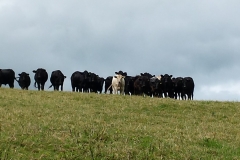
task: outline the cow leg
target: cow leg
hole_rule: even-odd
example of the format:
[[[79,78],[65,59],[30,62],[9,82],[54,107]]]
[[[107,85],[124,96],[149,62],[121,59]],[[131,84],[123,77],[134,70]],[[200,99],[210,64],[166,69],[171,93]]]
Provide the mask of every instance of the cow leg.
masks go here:
[[[59,91],[59,85],[56,85],[56,90]]]
[[[9,85],[10,88],[14,88],[14,84],[12,83],[10,84]]]
[[[41,86],[41,90],[44,91],[44,87],[45,83],[42,83]]]
[[[40,83],[37,83],[38,90],[40,91]]]
[[[63,91],[63,84],[61,84],[61,91]]]

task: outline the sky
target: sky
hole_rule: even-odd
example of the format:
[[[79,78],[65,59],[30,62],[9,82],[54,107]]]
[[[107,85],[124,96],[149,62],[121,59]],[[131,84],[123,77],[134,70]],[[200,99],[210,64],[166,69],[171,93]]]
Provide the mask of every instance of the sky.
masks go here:
[[[185,0],[180,1],[176,0],[134,0],[130,1],[90,0],[0,0],[0,69],[10,68],[15,71],[16,76],[23,71],[29,73],[32,81],[30,89],[37,90],[34,86],[34,75],[32,71],[38,68],[45,68],[50,76],[52,71],[60,69],[67,77],[64,84],[64,91],[71,91],[71,85],[70,78],[73,72],[86,70],[95,73],[104,78],[114,75],[115,71],[122,70],[133,76],[146,72],[156,75],[169,74],[175,77],[192,77],[195,83],[194,100],[240,101],[240,31],[239,11],[240,0],[203,0],[199,1]],[[53,89],[47,89],[50,84],[49,79],[45,87],[47,91]],[[15,81],[15,89],[20,87]]]

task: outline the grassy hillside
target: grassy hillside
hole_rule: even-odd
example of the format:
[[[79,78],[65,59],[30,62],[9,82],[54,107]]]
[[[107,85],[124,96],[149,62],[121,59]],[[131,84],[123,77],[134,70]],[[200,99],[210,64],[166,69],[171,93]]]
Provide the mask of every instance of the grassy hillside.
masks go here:
[[[66,92],[51,92],[25,91],[14,89],[6,89],[0,88],[0,131],[1,135],[0,142],[0,159],[238,159],[240,155],[240,103],[234,102],[194,101],[181,101],[177,100],[130,96],[89,94]]]

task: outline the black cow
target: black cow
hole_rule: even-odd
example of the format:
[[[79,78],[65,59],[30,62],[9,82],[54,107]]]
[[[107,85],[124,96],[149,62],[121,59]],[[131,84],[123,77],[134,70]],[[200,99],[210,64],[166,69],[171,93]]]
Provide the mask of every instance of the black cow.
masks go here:
[[[125,76],[127,76],[127,72],[124,72],[120,70],[121,71],[115,72],[115,74]]]
[[[8,84],[10,88],[14,88],[14,79],[16,80],[15,76],[15,72],[11,69],[0,69],[0,88],[3,83],[4,85]]]
[[[112,82],[113,76],[108,76],[105,80],[105,90],[104,92],[106,95],[108,87],[112,84]],[[113,92],[112,87],[109,88],[110,94],[112,94],[112,90]]]
[[[134,82],[134,94],[137,95],[145,95],[143,94],[149,95],[150,93],[150,87],[149,83],[150,79],[146,76],[140,75],[141,76],[136,76],[136,80]]]
[[[89,85],[90,79],[89,72],[85,70],[86,71],[82,72],[77,71],[72,74],[71,79],[72,90],[74,93],[75,89],[77,92],[89,92]]]
[[[91,77],[91,73],[85,70],[83,73],[82,71],[83,79],[81,79],[82,86],[83,88],[83,92],[89,92],[90,86]]]
[[[183,77],[183,98],[186,99],[186,95],[188,96],[188,100],[193,100],[193,96],[195,84],[194,83],[193,78],[189,77],[185,77],[184,79]]]
[[[171,77],[172,79],[172,75],[164,74],[166,75],[161,75],[162,78],[161,79],[163,87],[163,93],[165,98],[167,97],[174,98],[174,89],[173,85],[174,86]]]
[[[89,83],[89,88],[90,92],[94,92],[97,93],[98,89],[97,82],[98,84],[97,80],[98,82],[98,75],[97,75],[94,73],[89,72],[89,81],[88,85]]]
[[[97,91],[100,93],[102,93],[104,81],[105,81],[103,77],[101,77],[97,76]]]
[[[182,77],[178,77],[176,78],[172,78],[172,80],[174,88],[174,97],[175,99],[179,99],[179,101],[181,97],[183,100],[183,78]]]
[[[125,89],[124,90],[125,94],[134,95],[134,85],[135,77],[131,76],[125,76]]]
[[[44,86],[48,78],[48,74],[46,70],[42,68],[38,68],[37,70],[33,70],[33,74],[34,72],[35,74],[34,78],[35,80],[34,86],[40,91],[41,90],[39,89],[44,90]]]
[[[162,97],[161,93],[162,95],[162,93],[160,89],[161,89],[160,86],[161,85],[160,81],[157,77],[154,77],[150,78],[150,83],[149,81],[150,89],[150,96],[156,97],[154,96],[158,97]]]
[[[78,71],[75,71],[71,76],[71,81],[72,91],[75,92],[75,91],[78,92],[82,92],[82,86],[81,82],[84,78],[82,73]]]
[[[56,89],[57,91],[59,90],[59,86],[61,86],[61,91],[63,91],[63,86],[64,80],[66,77],[60,70],[56,70],[54,71],[53,71],[50,78],[50,82],[52,83],[49,88],[51,88],[53,86],[55,91]]]
[[[31,80],[28,73],[24,72],[20,73],[22,74],[17,74],[20,76],[18,82],[20,87],[24,90],[24,89],[28,90],[29,85],[30,87]]]

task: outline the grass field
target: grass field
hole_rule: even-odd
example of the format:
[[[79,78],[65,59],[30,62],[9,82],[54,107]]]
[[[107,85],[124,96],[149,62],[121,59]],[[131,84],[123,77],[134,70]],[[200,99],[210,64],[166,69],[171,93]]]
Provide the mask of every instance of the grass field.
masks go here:
[[[94,94],[64,92],[22,91],[24,90],[0,88],[0,159],[111,159],[220,159],[240,159],[240,102],[194,101],[182,101],[170,99],[151,98],[147,97]]]

